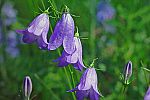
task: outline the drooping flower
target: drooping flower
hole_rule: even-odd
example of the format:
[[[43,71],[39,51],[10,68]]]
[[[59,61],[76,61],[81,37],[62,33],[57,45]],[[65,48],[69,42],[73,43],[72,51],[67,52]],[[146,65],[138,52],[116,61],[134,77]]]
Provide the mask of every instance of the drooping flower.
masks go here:
[[[127,83],[132,74],[132,62],[130,60],[126,65],[124,69],[124,80],[127,85]]]
[[[73,92],[76,91],[76,94],[77,100],[84,100],[84,98],[89,98],[91,100],[99,100],[100,96],[102,96],[101,93],[98,92],[97,85],[98,83],[97,78],[97,74],[94,68],[89,68],[87,69],[86,69],[80,80],[80,82],[76,87],[75,89],[71,90],[69,90],[69,92]]]
[[[32,90],[32,82],[29,76],[26,76],[24,79],[23,83],[23,87],[24,97],[28,99],[26,100],[29,100]]]
[[[17,34],[13,31],[9,31],[7,35],[6,44],[6,51],[10,56],[14,58],[18,56],[19,54],[19,50],[17,46],[18,44],[17,38]]]
[[[74,37],[73,41],[74,39],[75,51],[71,54],[69,54],[64,50],[61,56],[62,57],[59,57],[56,61],[58,62],[58,66],[63,67],[68,65],[69,64],[73,64],[75,69],[80,70],[80,72],[83,68],[84,67],[85,67],[82,60],[82,45],[80,39],[78,37]]]
[[[35,18],[25,30],[17,30],[17,32],[23,34],[23,41],[24,43],[28,43],[30,44],[34,42],[36,42],[38,44],[39,48],[44,49],[46,49],[48,44],[47,40],[47,36],[49,28],[49,16],[45,13],[43,13],[41,14]]]
[[[115,10],[110,4],[110,3],[104,0],[104,1],[99,2],[99,3],[97,7],[97,20],[100,22],[102,22],[113,18],[115,14]]]
[[[144,100],[150,100],[150,85],[144,97]]]
[[[74,44],[73,39],[74,41],[73,37],[74,39],[74,21],[70,14],[68,12],[64,12],[66,13],[63,13],[62,18],[58,21],[56,25],[53,33],[50,38],[48,46],[49,51],[50,50],[54,50],[62,45],[63,45],[63,47],[66,53],[71,54],[74,52],[74,47],[73,42]]]
[[[7,26],[8,26],[14,23],[15,21],[16,23],[16,18],[17,12],[13,7],[14,5],[10,2],[5,2],[2,7],[1,12],[2,16],[6,17],[3,19],[3,23]]]

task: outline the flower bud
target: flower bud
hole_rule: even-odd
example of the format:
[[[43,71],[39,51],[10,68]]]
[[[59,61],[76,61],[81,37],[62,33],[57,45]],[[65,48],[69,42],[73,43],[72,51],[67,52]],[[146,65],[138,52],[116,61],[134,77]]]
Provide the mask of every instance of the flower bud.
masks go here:
[[[32,90],[32,82],[29,76],[26,76],[24,79],[23,84],[23,88],[24,96],[25,98],[29,98],[31,94]]]

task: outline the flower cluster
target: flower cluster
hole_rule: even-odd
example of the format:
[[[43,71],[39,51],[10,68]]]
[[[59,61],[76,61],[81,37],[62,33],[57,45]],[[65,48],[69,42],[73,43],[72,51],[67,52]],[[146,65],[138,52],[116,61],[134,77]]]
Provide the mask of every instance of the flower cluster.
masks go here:
[[[27,44],[36,43],[39,47],[39,48],[43,49],[54,50],[63,45],[64,50],[61,57],[60,57],[55,61],[57,61],[60,63],[57,65],[62,66],[66,66],[69,64],[73,64],[75,68],[81,71],[82,71],[83,67],[85,67],[82,60],[82,47],[81,42],[79,38],[74,36],[74,21],[69,12],[64,12],[61,18],[57,23],[55,27],[54,31],[50,37],[49,42],[47,40],[47,36],[49,29],[49,17],[47,13],[43,13],[36,17],[29,25],[26,29],[22,30],[17,30],[16,32],[23,34],[23,38],[22,39],[24,43],[29,43]]]
[[[6,52],[10,57],[14,58],[18,56],[19,54],[19,50],[18,45],[19,43],[17,38],[18,38],[17,34],[12,30],[11,31],[11,27],[15,24],[17,20],[16,15],[17,15],[17,11],[13,8],[14,5],[10,2],[6,2],[2,5],[1,14],[2,17],[0,17],[0,46],[3,46],[3,52]]]
[[[64,50],[63,51],[61,56],[57,59],[54,61],[58,62],[58,66],[61,67],[67,66],[68,64],[72,64],[76,70],[82,71],[85,67],[82,60],[82,45],[79,36],[79,32],[75,33],[78,35],[74,35],[74,21],[72,17],[69,12],[64,12],[61,17],[56,24],[54,31],[50,37],[48,42],[47,37],[48,33],[50,24],[48,14],[45,12],[36,17],[29,25],[26,29],[22,30],[17,30],[17,32],[23,34],[23,39],[22,37],[23,42],[28,44],[35,43],[37,44],[40,49],[51,50],[55,50],[61,46],[62,45]],[[98,90],[98,82],[97,75],[96,71],[94,67],[94,60],[93,62],[88,69],[87,68],[80,79],[80,81],[78,85],[73,89],[68,91],[69,92],[75,92],[77,100],[83,100],[87,98],[91,100],[99,100],[102,95]],[[102,22],[113,17],[115,11],[113,10],[109,4],[104,4],[107,2],[101,2],[103,3],[98,6],[100,6],[99,11],[97,15],[100,21]],[[28,99],[30,97],[32,90],[32,83],[30,77],[26,76],[23,83],[24,97]],[[125,85],[127,85],[130,83],[129,80],[132,74],[132,63],[130,60],[125,67],[124,69],[123,76],[123,80]],[[144,100],[149,100],[150,89],[149,88],[144,98]]]
[[[85,67],[82,60],[82,45],[79,37],[79,33],[78,32],[74,34],[74,21],[67,9],[62,15],[62,17],[58,21],[55,26],[54,31],[50,37],[49,41],[48,43],[47,36],[49,29],[49,17],[47,13],[45,13],[45,12],[37,16],[29,25],[26,29],[22,30],[17,30],[16,32],[23,34],[23,39],[22,37],[23,42],[28,44],[35,43],[37,44],[40,49],[53,50],[54,50],[61,46],[62,45],[64,49],[61,56],[57,59],[54,61],[58,62],[58,66],[63,67],[69,65],[67,64],[72,64],[76,70],[82,71]],[[76,95],[78,100],[82,100],[86,97],[90,98],[92,100],[98,100],[101,95],[100,94],[98,91],[97,86],[97,76],[96,72],[94,68],[88,68],[84,73],[81,79],[81,80],[80,84],[73,90],[77,91]],[[29,77],[26,77],[24,83],[25,97],[29,97],[32,90],[32,88],[31,81]]]

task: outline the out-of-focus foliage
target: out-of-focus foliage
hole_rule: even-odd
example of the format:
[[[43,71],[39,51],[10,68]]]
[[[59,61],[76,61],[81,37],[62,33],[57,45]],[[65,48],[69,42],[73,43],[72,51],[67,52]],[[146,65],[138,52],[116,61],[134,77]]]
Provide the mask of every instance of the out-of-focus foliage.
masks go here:
[[[133,64],[133,71],[132,78],[133,82],[129,86],[126,92],[125,98],[129,100],[142,100],[149,84],[150,84],[150,74],[147,72],[141,69],[141,67],[148,67],[146,68],[150,69],[150,25],[150,0],[108,0],[115,10],[115,16],[112,20],[108,20],[106,23],[114,26],[116,30],[113,33],[105,31],[105,28],[97,21],[96,16],[96,10],[99,0],[51,0],[53,4],[57,7],[57,10],[61,11],[61,9],[65,4],[70,8],[70,12],[72,15],[81,16],[77,17],[73,16],[76,26],[78,26],[80,35],[83,37],[87,37],[89,39],[81,39],[83,47],[83,58],[85,65],[89,65],[95,57],[100,59],[96,61],[95,67],[98,68],[103,69],[103,71],[97,71],[99,84],[98,87],[104,96],[103,100],[120,100],[122,99],[121,95],[122,83],[119,81],[120,73],[122,73],[125,65],[130,59]],[[58,68],[56,63],[52,61],[59,57],[57,51],[51,51],[41,50],[34,44],[28,45],[21,42],[21,35],[16,34],[16,38],[17,44],[13,45],[13,49],[8,50],[5,48],[10,48],[13,41],[9,41],[9,35],[10,31],[15,32],[16,29],[23,29],[28,26],[28,25],[37,14],[36,12],[41,13],[40,8],[44,10],[42,5],[41,0],[2,0],[0,3],[0,12],[1,10],[0,19],[0,100],[22,100],[22,84],[24,76],[28,75],[31,77],[33,85],[33,91],[31,97],[33,97],[33,100],[72,100],[71,93],[65,92],[70,89],[63,68]],[[3,5],[8,2],[12,3],[14,11],[16,15],[11,17],[2,14]],[[75,70],[70,66],[73,72],[76,85],[79,81],[80,77],[82,73]],[[50,18],[50,23],[54,29],[57,20]],[[50,6],[49,0],[43,0],[46,7]],[[14,48],[18,50],[16,55],[12,57],[12,53],[16,52]],[[7,25],[5,23],[6,18],[11,24]],[[145,81],[145,75],[149,80]],[[13,11],[8,11],[11,15]],[[52,34],[50,30],[48,35]],[[143,66],[142,66],[141,62],[143,62]],[[67,66],[67,70],[69,69]]]

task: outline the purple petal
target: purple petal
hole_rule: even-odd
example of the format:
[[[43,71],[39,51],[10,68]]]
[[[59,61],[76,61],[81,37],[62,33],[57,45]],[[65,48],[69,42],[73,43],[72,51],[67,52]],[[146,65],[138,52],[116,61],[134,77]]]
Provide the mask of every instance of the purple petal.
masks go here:
[[[45,29],[46,28],[49,28],[49,18],[47,14],[45,13],[43,13],[41,14],[34,19],[36,20],[33,20],[33,21],[27,29],[30,33],[32,33],[37,36],[40,36]],[[48,24],[48,27],[47,26]],[[47,32],[48,32],[48,31],[47,30]]]
[[[86,68],[83,63],[82,58],[82,45],[80,39],[78,37],[78,47],[79,53],[78,51],[79,55],[79,62],[82,67]]]
[[[25,43],[29,43],[29,44],[34,42],[35,41],[37,37],[31,33],[26,30],[16,30],[17,33],[19,33],[23,34],[23,42]]]
[[[132,62],[130,60],[126,65],[124,69],[124,74],[125,80],[127,80],[131,77],[132,73]]]
[[[150,85],[144,97],[144,100],[150,100]]]
[[[76,94],[77,100],[84,100],[85,97],[87,97],[88,93],[87,91],[83,91],[81,90],[80,92],[80,90],[76,92]]]
[[[49,18],[47,14],[45,13],[43,13],[41,14],[34,19],[30,24],[28,28],[24,30],[17,30],[17,32],[23,34],[23,42],[28,43],[32,43],[36,41],[40,48],[47,48],[47,43],[48,45],[47,39],[47,35],[49,28]]]
[[[77,62],[79,58],[79,45],[78,38],[76,37],[74,37],[74,44],[75,48],[74,46],[75,50],[72,54],[71,53],[68,57],[67,55],[67,62],[70,63],[77,63]],[[70,45],[71,45],[71,44],[70,43]]]
[[[30,97],[30,95],[32,91],[32,82],[29,76],[26,76],[23,82],[23,88],[24,96],[26,97]]]
[[[90,91],[89,96],[90,100],[99,100],[100,96],[98,93],[93,90],[93,88],[91,88]]]
[[[47,49],[47,47],[48,43],[45,43],[42,38],[43,37],[38,37],[37,42],[38,45],[40,49]]]
[[[81,90],[88,90],[92,87],[93,83],[94,85],[97,78],[96,76],[95,78],[95,71],[93,69],[95,68],[89,68],[89,69],[85,78],[86,78],[85,85],[83,89]]]
[[[72,54],[73,53],[75,48],[74,47],[74,21],[70,14],[67,13],[63,14],[62,18],[66,21],[63,23],[64,30],[63,28],[64,33],[64,37],[65,36],[63,41],[63,45],[64,49],[68,54]]]
[[[82,65],[79,61],[76,61],[78,62],[73,64],[74,68],[80,71],[82,71],[84,66],[83,67],[83,63]]]
[[[73,92],[78,91],[77,87],[71,90],[66,91],[68,92]]]
[[[68,54],[72,54],[75,50],[75,48],[74,41],[72,40],[74,40],[72,36],[65,36],[63,41],[63,45],[64,49]]]
[[[87,72],[88,74],[89,69],[86,69],[82,76],[80,80],[80,84],[78,85],[78,89],[81,90],[84,88],[86,80]]]
[[[115,13],[115,9],[106,1],[103,1],[99,3],[97,9],[97,20],[100,22],[102,22],[106,20],[111,19],[114,17]]]
[[[60,21],[62,20],[58,21],[55,27],[54,32],[51,36],[49,41],[48,48],[50,50],[54,50],[60,46],[61,46],[62,42],[63,42],[63,38],[62,27],[61,25],[62,21]]]
[[[68,55],[64,50],[62,54],[58,59],[54,60],[57,62],[58,62],[58,66],[61,67],[62,67],[66,66],[70,63],[66,62],[66,56]]]

